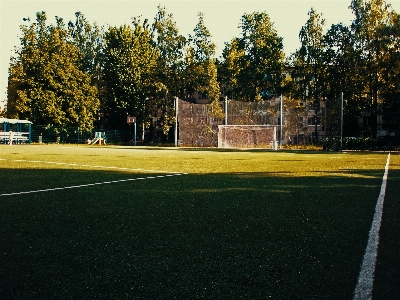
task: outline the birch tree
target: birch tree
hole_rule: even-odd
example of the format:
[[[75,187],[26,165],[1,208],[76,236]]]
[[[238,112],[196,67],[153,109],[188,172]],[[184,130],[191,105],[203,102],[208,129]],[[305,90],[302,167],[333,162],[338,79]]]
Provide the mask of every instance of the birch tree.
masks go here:
[[[306,104],[308,108],[314,111],[315,137],[315,143],[318,143],[318,130],[320,107],[320,103],[324,96],[323,94],[325,87],[324,72],[325,74],[323,35],[323,26],[325,25],[325,21],[322,17],[322,15],[317,13],[312,7],[309,13],[309,18],[304,26],[300,29],[299,37],[301,44],[300,48],[295,52],[292,58],[292,62],[294,69],[292,76],[295,80],[297,88],[297,97],[302,98]]]

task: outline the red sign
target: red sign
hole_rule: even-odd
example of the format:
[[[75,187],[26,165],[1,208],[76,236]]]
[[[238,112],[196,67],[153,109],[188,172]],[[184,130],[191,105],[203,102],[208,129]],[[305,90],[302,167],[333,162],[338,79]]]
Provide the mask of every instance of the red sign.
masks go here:
[[[136,123],[136,117],[130,116],[127,117],[127,122],[128,124],[132,124]]]

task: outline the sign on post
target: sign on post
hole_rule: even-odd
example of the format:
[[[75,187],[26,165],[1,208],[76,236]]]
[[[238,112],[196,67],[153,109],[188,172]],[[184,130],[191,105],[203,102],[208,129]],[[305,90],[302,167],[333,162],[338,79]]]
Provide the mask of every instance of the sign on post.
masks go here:
[[[136,122],[136,117],[132,116],[128,116],[127,119],[127,123],[130,124],[135,124]]]
[[[127,123],[130,124],[134,124],[135,128],[134,129],[134,136],[133,138],[134,146],[136,146],[136,117],[132,116],[128,116],[127,119]]]

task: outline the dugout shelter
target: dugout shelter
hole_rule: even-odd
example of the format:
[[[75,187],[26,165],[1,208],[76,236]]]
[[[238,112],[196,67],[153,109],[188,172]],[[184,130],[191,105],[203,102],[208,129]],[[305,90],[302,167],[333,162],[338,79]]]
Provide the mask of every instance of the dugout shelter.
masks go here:
[[[26,120],[12,119],[4,118],[0,118],[0,143],[6,144],[7,143],[11,144],[14,143],[19,143],[24,142],[31,143],[31,134],[32,130],[31,128],[32,122]]]

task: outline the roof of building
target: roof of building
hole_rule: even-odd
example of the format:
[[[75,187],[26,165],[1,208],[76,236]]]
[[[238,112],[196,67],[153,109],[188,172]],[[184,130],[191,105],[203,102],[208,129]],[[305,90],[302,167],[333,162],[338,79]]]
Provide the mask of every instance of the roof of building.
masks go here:
[[[18,124],[22,124],[23,123],[28,124],[32,124],[32,122],[27,120],[12,119],[4,118],[0,118],[0,123]]]

